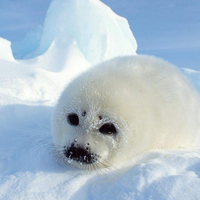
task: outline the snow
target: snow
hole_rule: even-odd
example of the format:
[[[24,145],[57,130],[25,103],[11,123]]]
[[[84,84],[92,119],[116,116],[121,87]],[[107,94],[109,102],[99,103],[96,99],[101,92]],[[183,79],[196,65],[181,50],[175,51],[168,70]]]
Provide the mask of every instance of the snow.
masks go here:
[[[67,50],[70,44],[75,43],[85,58],[89,63],[94,64],[107,59],[112,58],[118,55],[130,55],[135,54],[137,47],[136,41],[129,27],[127,20],[117,15],[108,7],[98,0],[62,0],[60,1],[54,0],[49,7],[42,32],[41,29],[36,30],[37,34],[36,45],[38,42],[38,38],[41,38],[38,47],[30,54],[30,47],[28,50],[29,56],[22,52],[21,53],[21,57],[27,56],[28,57],[34,57],[43,54],[51,46],[52,42],[56,40],[57,45],[65,51]],[[31,42],[26,37],[27,43]],[[24,47],[26,42],[24,41]]]
[[[200,199],[200,150],[166,150],[149,152],[137,158],[136,165],[121,169],[103,170],[101,172],[85,172],[69,166],[59,164],[53,144],[50,132],[51,116],[55,103],[64,87],[74,76],[89,68],[89,66],[117,55],[135,54],[136,48],[136,43],[126,20],[113,13],[108,7],[98,0],[53,0],[48,11],[45,21],[43,30],[39,29],[28,35],[23,45],[23,51],[19,50],[19,56],[24,57],[32,57],[31,59],[17,60],[13,58],[9,41],[0,38],[0,137],[0,199],[5,200],[10,199],[97,199],[157,199],[161,200],[167,199],[171,200],[178,199]],[[194,85],[200,90],[200,72],[183,69],[184,73],[188,76]]]
[[[14,60],[11,48],[11,42],[5,39],[1,38],[0,39],[0,59],[9,60],[15,61]]]

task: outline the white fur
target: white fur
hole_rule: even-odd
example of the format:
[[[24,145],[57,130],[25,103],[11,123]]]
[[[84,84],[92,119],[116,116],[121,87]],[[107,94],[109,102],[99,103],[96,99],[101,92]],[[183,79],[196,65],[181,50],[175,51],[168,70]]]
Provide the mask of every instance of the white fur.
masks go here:
[[[119,57],[93,67],[72,81],[65,90],[61,96],[55,109],[52,124],[52,131],[54,143],[58,149],[64,146],[68,146],[76,139],[81,143],[90,143],[92,151],[101,156],[101,162],[107,166],[125,163],[139,154],[149,150],[161,148],[169,149],[176,148],[195,148],[199,147],[200,133],[200,96],[188,81],[184,75],[175,67],[167,62],[151,56],[137,55],[139,56]],[[115,137],[101,134],[98,130],[106,122],[113,122],[117,128],[118,133]],[[70,126],[67,121],[66,114],[71,112],[79,114],[80,124],[78,127]],[[81,116],[82,111],[88,112],[85,117]],[[75,162],[75,166],[82,168],[84,167]],[[102,116],[103,120],[99,120],[98,116]],[[102,166],[98,165],[97,168]]]

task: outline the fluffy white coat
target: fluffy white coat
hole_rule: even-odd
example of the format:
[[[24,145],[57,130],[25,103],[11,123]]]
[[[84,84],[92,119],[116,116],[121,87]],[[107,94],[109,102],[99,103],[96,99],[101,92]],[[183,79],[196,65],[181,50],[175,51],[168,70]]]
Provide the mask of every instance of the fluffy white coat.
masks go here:
[[[93,168],[122,165],[128,162],[137,155],[149,150],[162,148],[166,149],[181,148],[198,148],[200,140],[200,96],[183,74],[173,65],[165,61],[151,56],[137,55],[138,56],[119,57],[102,63],[91,68],[73,80],[67,87],[62,94],[55,109],[52,124],[52,129],[53,139],[57,149],[59,149],[63,158],[62,149],[70,144],[75,140],[82,144],[90,144],[91,151],[99,155],[99,163],[92,165]],[[99,132],[99,127],[108,122],[112,122],[117,130],[117,135],[104,135]],[[75,127],[70,125],[66,119],[67,113],[77,113],[79,120],[79,125]],[[75,166],[81,168],[87,168],[83,164],[72,160],[70,163]],[[83,112],[87,112],[85,116],[81,116]],[[100,115],[103,119],[98,119]]]

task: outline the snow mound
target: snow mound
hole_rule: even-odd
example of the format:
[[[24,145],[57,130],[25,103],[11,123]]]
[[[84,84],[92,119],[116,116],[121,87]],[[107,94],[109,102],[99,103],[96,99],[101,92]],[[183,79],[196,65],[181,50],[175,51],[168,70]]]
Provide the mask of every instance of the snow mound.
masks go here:
[[[98,0],[59,0],[54,0],[49,7],[46,18],[44,23],[44,27],[38,27],[34,30],[28,33],[21,46],[15,54],[21,57],[33,57],[32,59],[14,60],[9,41],[2,39],[0,41],[0,58],[2,61],[0,78],[1,90],[0,102],[3,104],[10,104],[15,98],[15,102],[24,102],[34,104],[38,102],[43,102],[46,106],[55,103],[64,86],[74,77],[86,70],[93,64],[115,56],[127,54],[135,54],[137,46],[135,39],[129,27],[128,23],[125,19],[118,16],[108,7]]]
[[[135,39],[129,27],[127,20],[117,15],[108,7],[99,0],[67,0],[53,0],[48,10],[44,24],[43,32],[41,38],[39,46],[34,53],[28,55],[31,57],[41,55],[51,46],[52,42],[56,40],[57,45],[65,51],[69,46],[71,44],[76,44],[78,48],[85,58],[89,63],[94,64],[114,57],[120,55],[131,55],[135,54],[137,48],[137,44]]]
[[[0,78],[0,105],[17,104],[31,104],[54,105],[58,98],[60,93],[68,82],[75,76],[85,70],[90,66],[85,60],[82,55],[77,48],[70,47],[70,53],[66,53],[66,57],[62,51],[59,55],[59,50],[55,52],[55,48],[50,47],[48,51],[42,56],[29,60],[20,60],[16,61],[8,60],[0,60],[0,71],[1,69]],[[56,61],[54,58],[54,56],[61,58]],[[62,70],[63,62],[66,67]],[[57,71],[53,71],[55,70],[54,66],[57,66]]]
[[[9,60],[15,61],[14,60],[14,59],[11,48],[11,42],[5,39],[1,38],[0,39],[0,59]]]

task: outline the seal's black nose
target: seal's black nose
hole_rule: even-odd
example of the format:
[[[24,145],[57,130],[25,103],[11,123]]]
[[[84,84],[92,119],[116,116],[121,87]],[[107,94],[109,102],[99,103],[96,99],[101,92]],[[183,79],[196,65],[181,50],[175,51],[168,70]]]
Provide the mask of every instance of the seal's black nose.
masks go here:
[[[89,147],[85,148],[81,147],[75,147],[73,143],[70,148],[69,146],[68,148],[64,150],[64,153],[66,157],[71,159],[74,160],[75,160],[82,163],[89,164],[93,163],[95,160],[93,154],[90,153],[90,149]]]

